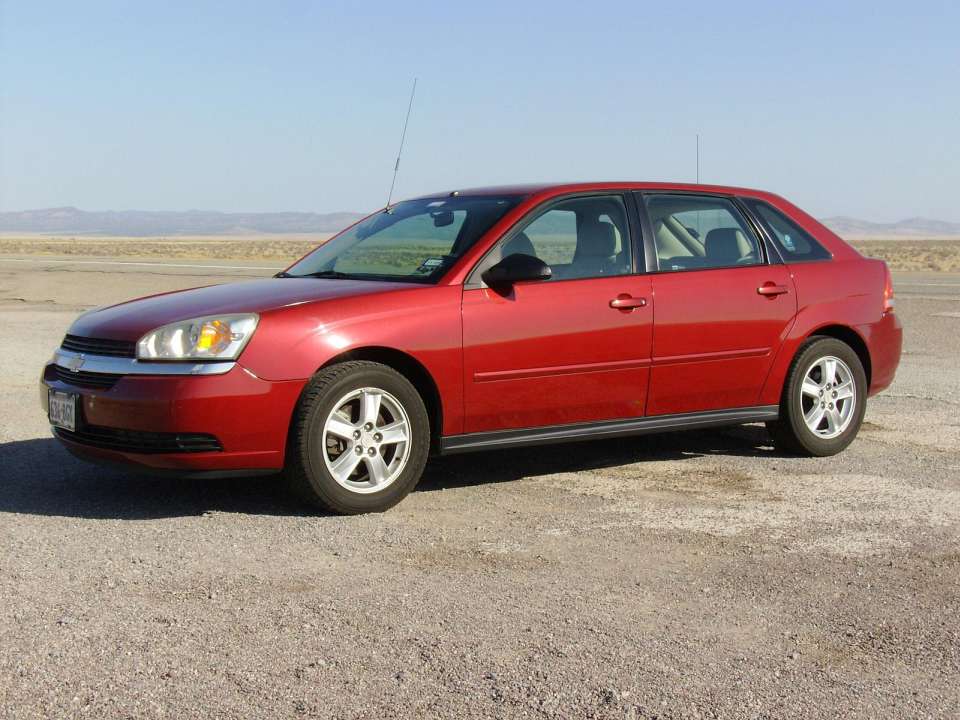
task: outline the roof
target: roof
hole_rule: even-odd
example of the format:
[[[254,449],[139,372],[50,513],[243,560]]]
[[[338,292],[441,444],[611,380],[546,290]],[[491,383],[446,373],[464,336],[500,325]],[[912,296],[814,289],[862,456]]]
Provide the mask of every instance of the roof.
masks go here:
[[[595,182],[538,183],[492,186],[458,189],[421,196],[422,198],[449,197],[455,193],[461,196],[496,195],[520,195],[527,196],[543,193],[553,195],[601,190],[642,190],[675,191],[727,194],[740,194],[754,196],[768,196],[772,194],[761,190],[732,186],[669,182],[629,181],[593,181]]]

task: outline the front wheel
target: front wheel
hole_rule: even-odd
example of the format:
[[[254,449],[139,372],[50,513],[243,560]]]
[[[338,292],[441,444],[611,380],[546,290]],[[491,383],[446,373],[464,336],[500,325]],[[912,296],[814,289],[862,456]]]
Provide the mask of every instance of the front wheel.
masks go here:
[[[302,498],[322,509],[344,514],[381,512],[400,502],[415,486],[423,472],[430,446],[430,426],[424,402],[415,388],[403,375],[384,365],[366,361],[350,361],[321,370],[307,386],[296,409],[291,430],[286,473],[293,490]]]
[[[838,453],[847,447],[857,435],[865,413],[867,393],[866,375],[859,357],[848,344],[834,338],[814,337],[803,346],[792,363],[782,397],[779,420],[768,424],[768,428],[778,448],[791,452],[815,456],[828,456]]]

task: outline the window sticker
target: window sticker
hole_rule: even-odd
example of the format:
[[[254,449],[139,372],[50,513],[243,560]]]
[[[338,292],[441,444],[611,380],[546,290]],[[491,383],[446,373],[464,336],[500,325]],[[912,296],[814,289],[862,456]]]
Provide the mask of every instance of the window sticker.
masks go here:
[[[444,257],[427,257],[419,267],[417,271],[423,273],[433,272],[444,264]]]

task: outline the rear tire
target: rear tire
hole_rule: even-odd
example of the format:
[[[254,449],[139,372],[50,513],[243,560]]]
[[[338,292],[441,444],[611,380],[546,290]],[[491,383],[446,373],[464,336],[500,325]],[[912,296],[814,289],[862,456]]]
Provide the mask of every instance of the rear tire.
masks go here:
[[[388,366],[368,361],[349,361],[326,368],[317,373],[304,390],[295,410],[290,433],[285,473],[291,490],[302,499],[320,509],[341,514],[354,514],[385,511],[400,502],[415,486],[421,477],[430,449],[430,425],[425,405],[417,390],[405,377]]]
[[[859,357],[849,345],[837,339],[822,336],[812,338],[801,347],[790,367],[781,400],[779,420],[767,423],[768,430],[777,448],[782,451],[809,456],[829,456],[839,453],[849,445],[857,435],[865,414],[867,394],[866,375]]]

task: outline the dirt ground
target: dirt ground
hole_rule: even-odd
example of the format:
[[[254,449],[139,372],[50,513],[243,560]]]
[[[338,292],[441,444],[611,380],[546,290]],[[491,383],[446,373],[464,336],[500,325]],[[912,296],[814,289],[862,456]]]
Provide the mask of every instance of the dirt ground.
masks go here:
[[[0,717],[639,718],[944,718],[960,716],[960,344],[960,274],[896,273],[897,309],[906,327],[904,360],[893,388],[871,400],[860,438],[835,458],[800,459],[777,454],[760,426],[467,455],[434,461],[419,489],[389,514],[349,518],[316,516],[287,499],[273,479],[203,481],[145,479],[75,461],[51,439],[37,399],[37,376],[72,319],[82,308],[158,291],[269,273],[276,262],[206,262],[206,266],[82,262],[7,256],[0,266],[0,530]]]

